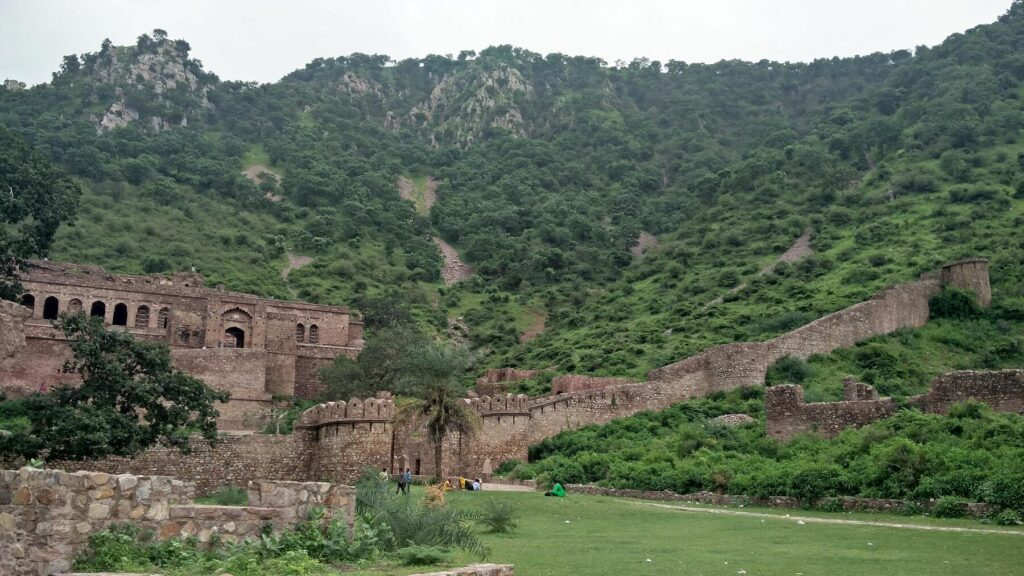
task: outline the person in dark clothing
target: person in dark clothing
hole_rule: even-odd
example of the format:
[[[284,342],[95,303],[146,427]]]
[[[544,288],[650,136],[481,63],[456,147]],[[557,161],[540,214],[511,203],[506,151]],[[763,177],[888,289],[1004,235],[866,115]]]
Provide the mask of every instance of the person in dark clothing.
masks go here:
[[[408,495],[409,491],[412,481],[412,474],[410,469],[406,468],[401,477],[403,489],[405,494]]]

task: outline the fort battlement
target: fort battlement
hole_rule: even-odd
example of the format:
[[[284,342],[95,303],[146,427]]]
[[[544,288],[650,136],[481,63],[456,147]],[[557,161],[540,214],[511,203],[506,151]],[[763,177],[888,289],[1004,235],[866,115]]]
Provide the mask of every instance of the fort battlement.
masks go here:
[[[463,400],[469,407],[482,416],[513,414],[529,414],[529,396],[522,394],[517,395],[503,395],[491,397],[485,396]]]
[[[352,424],[362,422],[389,422],[393,419],[395,409],[393,400],[376,398],[358,399],[354,398],[347,401],[330,402],[319,404],[303,412],[298,420],[297,427],[314,428],[332,424]]]

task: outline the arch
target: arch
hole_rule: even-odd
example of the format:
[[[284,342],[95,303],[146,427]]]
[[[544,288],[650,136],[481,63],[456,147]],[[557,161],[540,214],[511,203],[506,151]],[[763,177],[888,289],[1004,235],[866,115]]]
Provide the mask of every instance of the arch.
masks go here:
[[[123,303],[119,303],[115,305],[113,315],[112,324],[119,326],[127,326],[128,316],[128,312],[127,305]]]
[[[91,305],[90,312],[90,316],[93,317],[105,318],[105,311],[106,307],[104,301],[96,301]]]
[[[149,328],[149,323],[150,311],[149,307],[145,305],[142,305],[137,308],[134,325],[139,328]]]
[[[49,296],[44,300],[43,313],[43,318],[52,320],[58,318],[59,308],[59,300],[54,296]]]
[[[305,342],[305,327],[302,323],[298,323],[296,327],[296,335],[295,333],[296,342],[301,343]]]
[[[35,297],[31,294],[25,293],[20,300],[20,304],[25,307],[34,312],[35,306]]]
[[[69,314],[77,314],[83,312],[83,302],[79,299],[75,298],[70,300],[68,304],[68,310],[67,310]]]
[[[244,348],[245,338],[245,333],[242,329],[235,327],[231,327],[226,329],[224,334],[223,345],[226,348]]]
[[[159,310],[157,318],[157,328],[162,329],[167,329],[169,324],[169,319],[170,311],[168,307],[164,307]]]
[[[314,324],[309,326],[308,342],[311,344],[319,344],[319,330],[318,326]]]

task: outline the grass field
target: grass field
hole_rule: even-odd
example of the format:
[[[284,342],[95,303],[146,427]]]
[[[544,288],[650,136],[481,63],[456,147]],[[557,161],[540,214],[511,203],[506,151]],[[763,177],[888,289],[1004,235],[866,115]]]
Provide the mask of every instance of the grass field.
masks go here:
[[[595,496],[571,495],[565,499],[545,498],[538,493],[484,493],[459,495],[452,505],[473,506],[487,497],[515,503],[521,510],[519,530],[509,535],[484,535],[492,552],[486,561],[515,564],[517,574],[527,576],[602,575],[617,576],[637,574],[722,576],[731,575],[933,575],[1020,574],[1024,563],[1024,534],[984,534],[965,532],[943,532],[870,526],[801,523],[784,515],[866,520],[884,522],[983,529],[1000,529],[971,521],[903,517],[878,514],[832,514],[817,512],[765,510],[776,517],[763,518],[681,511],[658,507],[649,502]],[[390,567],[345,574],[360,575],[407,574],[432,570]],[[459,557],[466,564],[475,560],[469,557]]]

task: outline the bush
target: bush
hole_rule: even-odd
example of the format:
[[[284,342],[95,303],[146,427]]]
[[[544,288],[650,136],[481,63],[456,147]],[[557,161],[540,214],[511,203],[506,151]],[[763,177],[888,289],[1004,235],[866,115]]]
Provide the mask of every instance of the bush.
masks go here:
[[[804,382],[811,374],[811,368],[806,362],[798,358],[788,355],[781,358],[771,365],[768,369],[765,376],[765,385],[771,385],[787,383],[800,384]]]
[[[515,470],[519,466],[523,463],[518,460],[512,459],[514,460],[507,460],[500,463],[498,467],[494,471],[494,476],[507,476]]]
[[[505,533],[513,531],[517,528],[518,522],[518,513],[515,507],[511,503],[503,502],[498,502],[492,498],[488,498],[484,503],[482,507],[478,518],[478,522],[487,527],[488,531],[494,533]]]
[[[242,488],[234,486],[223,486],[216,491],[206,496],[195,498],[195,503],[200,504],[227,506],[244,506],[248,505],[248,495],[246,490]]]
[[[1012,473],[997,473],[982,485],[979,491],[982,499],[986,502],[998,505],[1004,508],[1024,511],[1024,472],[1016,472]]]
[[[1006,526],[1014,526],[1024,524],[1021,514],[1015,510],[1003,510],[996,515],[993,520],[996,524]]]
[[[431,546],[414,545],[397,550],[394,555],[402,564],[408,566],[435,565],[444,563],[450,560],[450,554],[448,550],[439,547]]]
[[[981,313],[981,309],[976,300],[975,294],[971,291],[950,287],[946,287],[929,300],[930,318],[945,318],[968,319],[979,317]]]
[[[966,515],[965,505],[967,501],[963,498],[951,496],[940,497],[932,509],[932,515],[936,517],[945,518],[960,518]]]

